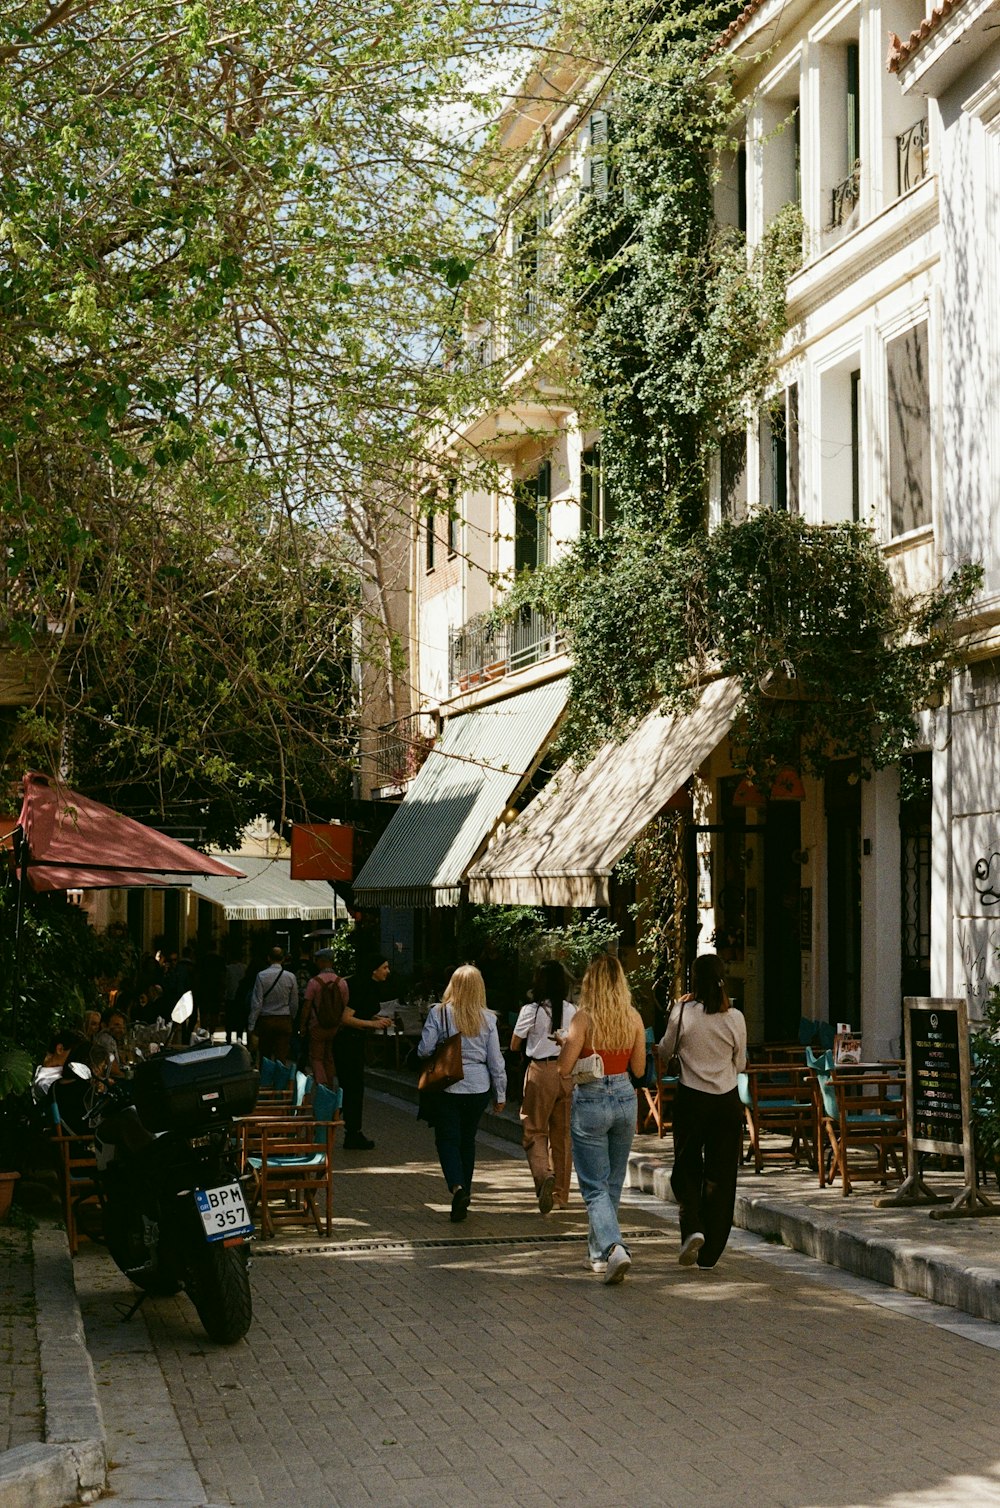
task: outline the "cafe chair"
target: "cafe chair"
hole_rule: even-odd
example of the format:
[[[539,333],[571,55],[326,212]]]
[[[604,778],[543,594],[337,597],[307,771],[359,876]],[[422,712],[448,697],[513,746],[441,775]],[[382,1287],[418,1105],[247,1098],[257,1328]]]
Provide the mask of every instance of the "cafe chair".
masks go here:
[[[854,1183],[864,1180],[887,1184],[892,1177],[901,1181],[905,1175],[907,1150],[905,1080],[896,1073],[877,1072],[845,1076],[821,1073],[815,1075],[821,1142],[819,1153],[819,1182],[821,1187],[840,1178],[842,1196],[850,1195]],[[862,1154],[862,1160],[854,1160],[854,1154]]]
[[[342,1091],[316,1085],[313,1092],[312,1114],[248,1117],[239,1122],[243,1148],[243,1166],[250,1175],[249,1205],[252,1214],[258,1211],[263,1238],[273,1237],[280,1226],[313,1224],[318,1234],[330,1237],[332,1230],[332,1187],[335,1132],[342,1127]],[[323,1198],[322,1213],[318,1201]]]
[[[654,1127],[660,1140],[672,1129],[673,1106],[679,1078],[665,1074],[665,1063],[661,1056],[659,1045],[646,1046],[654,1066],[654,1080],[652,1085],[641,1085],[638,1090],[638,1104],[637,1127],[639,1134],[651,1134]]]
[[[815,1114],[811,1076],[807,1068],[783,1063],[777,1072],[774,1064],[748,1065],[746,1072],[738,1076],[738,1089],[743,1107],[749,1142],[747,1157],[753,1156],[755,1173],[762,1173],[765,1160],[791,1160],[797,1167],[804,1158],[812,1165],[816,1158]],[[777,1143],[764,1137],[781,1139]]]
[[[85,1223],[96,1235],[99,1230],[101,1202],[96,1179],[96,1162],[92,1135],[71,1133],[61,1121],[58,1108],[52,1097],[53,1143],[56,1153],[60,1196],[70,1255],[76,1257],[79,1247],[80,1234],[79,1213],[84,1206],[95,1215],[94,1225],[90,1224],[89,1214]]]

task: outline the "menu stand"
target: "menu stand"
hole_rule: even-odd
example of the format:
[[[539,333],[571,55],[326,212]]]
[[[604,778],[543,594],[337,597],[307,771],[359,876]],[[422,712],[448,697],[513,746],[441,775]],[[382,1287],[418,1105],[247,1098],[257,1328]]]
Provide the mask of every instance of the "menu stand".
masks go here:
[[[939,1206],[928,1211],[933,1219],[974,1218],[1000,1215],[1000,1208],[978,1188],[974,1142],[968,1017],[965,999],[904,997],[904,1020],[907,1084],[907,1145],[910,1173],[897,1191],[874,1201],[880,1207]],[[916,1166],[916,1153],[923,1151],[963,1158],[965,1183],[962,1191],[950,1202],[928,1188]]]

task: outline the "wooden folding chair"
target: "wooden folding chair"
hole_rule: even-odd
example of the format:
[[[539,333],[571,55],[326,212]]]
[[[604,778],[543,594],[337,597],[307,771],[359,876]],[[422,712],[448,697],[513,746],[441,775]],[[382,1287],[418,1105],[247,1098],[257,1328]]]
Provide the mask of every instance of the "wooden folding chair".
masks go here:
[[[312,1114],[250,1116],[239,1121],[244,1169],[253,1176],[249,1202],[252,1213],[258,1210],[263,1237],[272,1237],[279,1226],[313,1223],[318,1233],[329,1237],[332,1231],[332,1185],[335,1132],[343,1125],[340,1109],[342,1092],[315,1086]],[[321,1216],[318,1199],[324,1195],[324,1208]]]
[[[78,1215],[83,1205],[98,1211],[102,1208],[96,1177],[96,1162],[92,1135],[70,1133],[58,1118],[58,1111],[53,1101],[53,1113],[56,1118],[52,1138],[56,1153],[61,1202],[71,1258],[75,1257],[79,1248],[80,1233]],[[100,1225],[100,1216],[96,1215],[95,1224]]]
[[[797,1167],[805,1154],[811,1164],[816,1159],[815,1113],[811,1072],[801,1065],[783,1062],[749,1065],[739,1084],[755,1172],[761,1173],[765,1160],[791,1160]],[[787,1144],[765,1143],[765,1135],[788,1136]]]
[[[651,1133],[654,1127],[660,1140],[672,1129],[672,1111],[678,1078],[664,1074],[665,1064],[661,1058],[659,1046],[654,1045],[646,1049],[652,1054],[655,1064],[655,1082],[653,1086],[640,1086],[638,1093],[638,1108],[637,1129],[639,1133]]]
[[[823,1145],[819,1148],[819,1181],[821,1187],[840,1177],[842,1196],[850,1195],[854,1182],[865,1180],[886,1184],[892,1178],[902,1181],[906,1171],[906,1124],[905,1077],[891,1072],[842,1076],[816,1073],[818,1108]],[[853,1152],[873,1154],[875,1160],[852,1161]]]

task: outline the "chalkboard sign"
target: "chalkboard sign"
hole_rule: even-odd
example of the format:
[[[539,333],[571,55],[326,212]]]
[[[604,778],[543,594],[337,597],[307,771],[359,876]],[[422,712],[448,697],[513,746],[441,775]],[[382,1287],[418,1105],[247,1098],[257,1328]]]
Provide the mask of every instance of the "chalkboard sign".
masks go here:
[[[967,1036],[967,1027],[959,1021],[964,1012],[956,1008],[956,1001],[913,1004],[909,1010],[909,1049],[908,1062],[914,1145],[917,1149],[962,1154],[964,1145],[962,1035]]]
[[[948,1219],[1000,1215],[1000,1205],[994,1205],[978,1186],[972,1119],[971,1062],[967,1005],[963,998],[904,997],[904,1027],[907,1073],[907,1105],[908,1175],[896,1193],[875,1200],[878,1205],[890,1208],[932,1203],[931,1219]],[[926,1185],[915,1152],[926,1151],[963,1158],[964,1187],[950,1202]]]

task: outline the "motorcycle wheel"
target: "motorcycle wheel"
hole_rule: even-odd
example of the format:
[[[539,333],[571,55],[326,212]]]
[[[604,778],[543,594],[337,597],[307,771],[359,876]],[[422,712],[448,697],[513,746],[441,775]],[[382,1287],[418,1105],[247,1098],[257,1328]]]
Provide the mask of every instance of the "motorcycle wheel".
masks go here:
[[[188,1274],[188,1291],[203,1327],[211,1340],[224,1345],[232,1344],[244,1337],[252,1322],[252,1302],[246,1246],[226,1247],[217,1243],[205,1245],[191,1261]]]
[[[104,1233],[108,1251],[119,1270],[135,1285],[152,1296],[173,1296],[181,1289],[182,1283],[174,1270],[164,1261],[158,1248],[145,1246],[142,1210],[121,1207],[118,1201],[107,1201],[104,1210]]]

